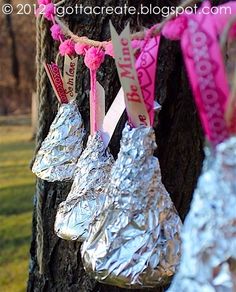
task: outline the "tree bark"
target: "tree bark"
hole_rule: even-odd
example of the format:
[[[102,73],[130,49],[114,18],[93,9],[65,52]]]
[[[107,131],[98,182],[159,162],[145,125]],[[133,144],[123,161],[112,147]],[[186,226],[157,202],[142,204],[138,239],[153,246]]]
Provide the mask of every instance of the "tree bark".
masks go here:
[[[162,180],[170,194],[177,209],[182,219],[184,219],[188,211],[194,189],[201,169],[203,157],[203,135],[197,113],[184,68],[179,42],[171,42],[163,38],[161,41],[156,82],[156,99],[163,105],[155,127],[158,148],[155,154],[159,157],[162,174]],[[70,183],[49,183],[40,181],[42,186],[43,210],[44,246],[43,255],[44,272],[41,276],[38,271],[36,252],[36,213],[34,209],[33,222],[33,233],[30,253],[31,259],[28,286],[28,292],[46,291],[57,292],[90,291],[94,292],[123,291],[127,290],[99,284],[87,276],[82,266],[80,256],[80,244],[59,239],[54,233],[53,227],[58,204],[65,199],[70,189]],[[119,32],[124,28],[126,23],[130,21],[132,30],[137,31],[143,26],[148,26],[160,20],[160,16],[142,15],[99,15],[93,16],[85,15],[73,15],[67,18],[70,27],[75,33],[99,40],[105,40],[110,38],[109,27],[109,19],[111,19],[114,25]],[[114,62],[111,57],[107,57],[98,74],[98,81],[105,87],[106,97],[106,109],[108,109],[117,93],[120,86]],[[79,61],[77,89],[79,107],[84,120],[86,129],[89,130],[89,73],[80,57]],[[116,1],[112,0],[100,1],[91,0],[83,1],[72,1],[66,1],[67,5],[82,4],[86,6],[103,5],[122,6],[126,3],[138,7],[149,4],[161,6],[167,5],[166,1],[128,1],[122,0]],[[51,122],[56,113],[56,100],[48,83],[47,88],[47,103],[43,109],[45,124],[43,129],[38,136],[39,145],[47,134]],[[116,158],[119,149],[119,143],[126,116],[123,116],[118,126],[110,145],[111,151]],[[48,34],[47,39],[48,45],[46,57],[48,61],[54,59],[56,50]],[[169,5],[176,5],[178,1],[168,1]],[[163,291],[162,286],[152,291]]]

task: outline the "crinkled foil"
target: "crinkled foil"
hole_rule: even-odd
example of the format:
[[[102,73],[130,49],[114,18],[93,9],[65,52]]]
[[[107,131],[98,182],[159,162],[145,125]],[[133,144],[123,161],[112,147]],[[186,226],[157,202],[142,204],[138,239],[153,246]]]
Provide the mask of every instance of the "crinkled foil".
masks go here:
[[[144,288],[157,286],[169,282],[176,270],[180,256],[180,240],[179,235],[182,224],[173,204],[161,180],[161,174],[158,159],[153,156],[153,152],[156,147],[154,131],[150,128],[142,127],[131,130],[127,124],[123,132],[120,152],[111,172],[111,180],[105,191],[110,198],[110,203],[95,219],[89,230],[89,236],[82,246],[82,258],[86,271],[97,280],[104,283],[127,288]]]
[[[183,244],[182,257],[180,267],[168,292],[232,292],[236,291],[236,213],[235,209],[236,205],[236,138],[232,137],[217,146],[215,155],[208,156],[205,160],[205,166],[202,174],[199,179],[197,188],[195,191],[190,211],[186,219],[183,229],[182,236]]]
[[[75,101],[70,103],[61,105],[55,118],[50,127],[49,133],[43,142],[37,154],[32,170],[38,177],[51,182],[65,180],[70,180],[73,178],[77,161],[83,149],[83,140],[85,133],[82,118]]]
[[[109,180],[110,176],[111,168],[114,162],[114,159],[108,150],[104,149],[104,145],[99,133],[98,133],[93,136],[89,136],[87,146],[77,163],[77,168],[75,178],[70,192],[66,200],[60,204],[56,217],[55,226],[55,231],[58,236],[64,239],[82,241],[87,237],[89,225],[97,212],[100,212],[105,200],[105,196],[104,189]]]

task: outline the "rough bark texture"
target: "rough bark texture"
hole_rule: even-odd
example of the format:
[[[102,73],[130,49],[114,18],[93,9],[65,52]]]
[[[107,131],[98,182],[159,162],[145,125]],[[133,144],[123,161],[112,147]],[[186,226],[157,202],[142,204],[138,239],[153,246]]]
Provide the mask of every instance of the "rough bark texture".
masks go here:
[[[170,42],[163,38],[161,43],[157,76],[157,90],[156,99],[163,105],[158,122],[155,126],[158,148],[156,154],[160,159],[163,181],[173,200],[183,220],[188,211],[194,188],[201,169],[203,157],[203,135],[187,79],[178,42]],[[126,290],[97,283],[86,275],[81,264],[80,255],[80,243],[70,242],[59,239],[53,232],[53,225],[58,204],[67,197],[71,184],[65,183],[50,183],[42,182],[43,210],[44,246],[43,254],[44,258],[44,274],[39,276],[36,255],[36,222],[35,211],[33,218],[33,232],[31,250],[31,260],[28,287],[28,292],[47,291],[53,292],[94,291],[92,292],[122,291]],[[109,16],[103,15],[92,16],[86,15],[78,15],[67,18],[71,29],[76,33],[100,40],[109,39]],[[106,92],[106,107],[109,107],[119,89],[119,83],[114,63],[115,62],[108,56],[98,74],[98,79],[104,87]],[[80,57],[78,69],[78,81],[77,86],[78,102],[87,129],[89,129],[89,73]],[[111,20],[119,32],[123,29],[127,21],[131,21],[131,26],[134,31],[139,30],[138,24],[148,26],[159,21],[157,16],[144,16],[112,15]],[[39,144],[47,134],[51,122],[56,112],[56,100],[48,83],[47,91],[48,95],[47,105],[44,110],[44,118],[46,122],[42,133],[38,138]],[[167,5],[167,1],[116,1],[112,0],[102,1],[89,0],[91,1],[67,1],[67,5],[78,3],[85,5],[122,5],[126,4],[137,6],[149,3],[160,6]],[[111,151],[116,156],[119,150],[119,142],[125,118],[123,117],[111,142]],[[52,48],[51,39],[48,34],[47,61],[54,59],[56,48]],[[177,1],[168,1],[169,5],[176,5]],[[163,288],[157,288],[152,291],[163,291]]]

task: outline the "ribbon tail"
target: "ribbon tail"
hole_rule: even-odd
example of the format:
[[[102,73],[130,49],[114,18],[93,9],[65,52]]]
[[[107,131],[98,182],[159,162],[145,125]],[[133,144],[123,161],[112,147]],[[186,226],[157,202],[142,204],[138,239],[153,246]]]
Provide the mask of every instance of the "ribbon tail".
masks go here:
[[[91,85],[90,94],[90,134],[93,135],[95,134],[98,129],[97,130],[96,115],[96,106],[97,102],[96,89],[96,70],[90,70],[90,87]]]

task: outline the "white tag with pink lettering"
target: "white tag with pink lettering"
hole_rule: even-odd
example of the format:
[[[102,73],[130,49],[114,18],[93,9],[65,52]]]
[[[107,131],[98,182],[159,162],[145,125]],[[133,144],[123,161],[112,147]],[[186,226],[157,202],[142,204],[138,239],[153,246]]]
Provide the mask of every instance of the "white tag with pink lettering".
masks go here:
[[[181,40],[181,44],[184,57],[194,96],[200,115],[201,121],[207,137],[214,146],[223,141],[228,137],[228,131],[224,117],[224,113],[226,105],[227,98],[229,94],[229,89],[227,81],[226,74],[221,51],[218,42],[216,29],[211,14],[207,15],[203,13],[194,14],[188,15],[188,26],[183,35]],[[206,0],[202,5],[206,6],[210,5]]]
[[[149,116],[143,97],[136,71],[135,66],[133,51],[131,44],[129,23],[119,36],[110,21],[110,27],[112,40],[115,56],[115,60],[121,84],[124,91],[125,103],[128,116],[130,124],[135,127],[142,125],[149,126],[151,125]]]
[[[67,98],[70,102],[71,101],[75,99],[77,94],[76,91],[76,77],[77,67],[78,57],[71,59],[70,56],[66,55],[65,55],[64,59],[63,78],[64,82],[64,86],[66,93]]]

